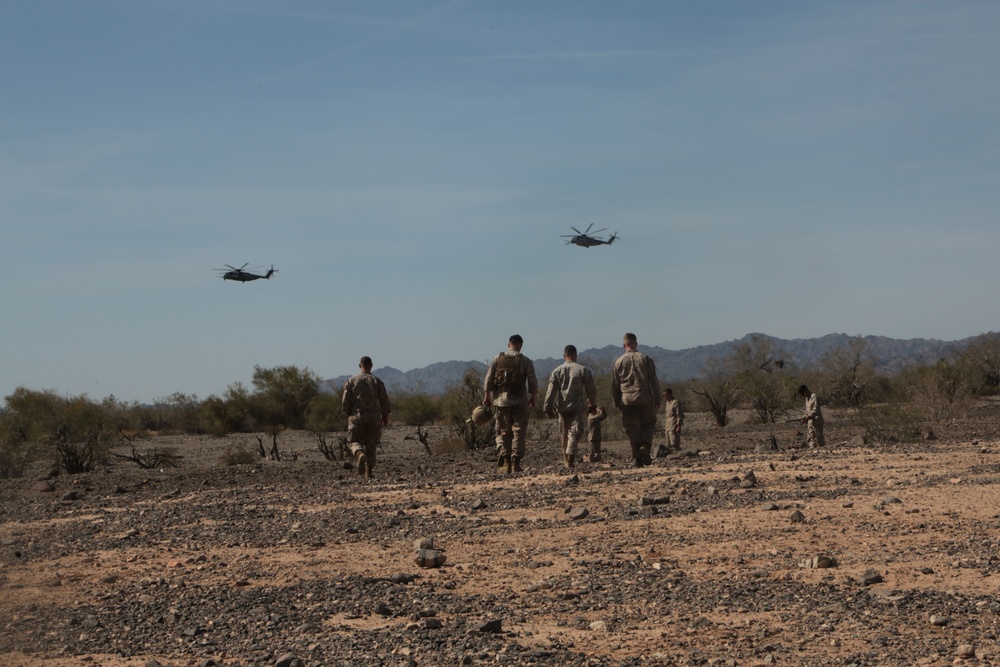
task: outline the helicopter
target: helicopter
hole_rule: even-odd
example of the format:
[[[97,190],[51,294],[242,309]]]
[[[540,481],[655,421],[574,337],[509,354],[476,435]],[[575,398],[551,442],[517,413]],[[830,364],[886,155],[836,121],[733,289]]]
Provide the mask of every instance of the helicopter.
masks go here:
[[[263,275],[258,274],[245,270],[247,263],[238,268],[226,264],[227,269],[216,269],[224,274],[220,277],[224,280],[229,280],[238,281],[243,283],[260,279],[269,279],[276,271],[273,266]]]
[[[577,234],[571,235],[562,235],[561,238],[568,238],[565,244],[572,244],[587,248],[600,245],[611,245],[618,238],[617,231],[607,239],[602,239],[593,235],[605,231],[606,227],[590,232],[594,224],[590,224],[585,231],[582,232],[574,227],[570,227]]]

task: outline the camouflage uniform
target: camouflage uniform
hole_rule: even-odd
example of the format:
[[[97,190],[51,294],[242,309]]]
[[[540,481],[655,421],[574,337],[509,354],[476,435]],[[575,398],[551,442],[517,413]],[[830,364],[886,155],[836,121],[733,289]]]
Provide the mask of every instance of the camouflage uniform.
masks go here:
[[[807,427],[806,437],[808,446],[812,448],[825,446],[825,439],[823,431],[824,421],[817,394],[811,393],[806,400],[804,419],[806,419]]]
[[[370,372],[362,372],[350,378],[345,384],[342,400],[343,411],[348,417],[348,440],[352,455],[357,456],[359,451],[364,453],[366,463],[363,470],[359,465],[359,473],[371,478],[376,462],[376,451],[381,435],[381,425],[388,417],[391,407],[384,383]]]
[[[654,362],[650,357],[636,350],[628,350],[615,362],[612,373],[612,395],[615,406],[621,410],[623,426],[628,436],[635,465],[640,467],[651,463],[650,455],[655,429],[656,414],[659,404],[661,393]]]
[[[574,361],[567,361],[551,373],[543,408],[546,413],[557,412],[559,416],[559,424],[565,463],[570,468],[575,462],[578,450],[578,444],[584,432],[588,407],[596,404],[596,388],[591,371],[584,366]]]
[[[516,465],[524,457],[526,432],[529,418],[529,403],[533,405],[537,396],[537,379],[532,361],[519,352],[509,350],[499,354],[492,361],[487,371],[484,381],[484,391],[492,397],[492,404],[496,418],[496,441],[497,453],[501,460],[514,461]]]
[[[590,462],[599,462],[601,458],[602,432],[602,423],[607,417],[607,410],[603,407],[598,407],[588,415],[588,427],[589,431],[588,436],[590,447]]]
[[[675,451],[681,451],[681,439],[680,428],[683,424],[684,420],[683,408],[677,398],[665,402],[665,427],[667,443],[667,447]]]

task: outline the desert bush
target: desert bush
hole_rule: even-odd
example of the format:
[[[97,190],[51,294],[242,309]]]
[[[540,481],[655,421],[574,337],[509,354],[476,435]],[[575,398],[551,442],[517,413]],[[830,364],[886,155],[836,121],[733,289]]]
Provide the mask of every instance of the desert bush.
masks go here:
[[[205,433],[202,422],[202,404],[196,395],[186,394],[175,392],[168,397],[157,399],[152,406],[141,406],[137,407],[138,419],[138,427],[145,430],[164,432],[187,433]]]
[[[897,400],[886,403],[864,405],[858,409],[855,415],[856,422],[864,431],[870,442],[894,443],[901,443],[912,442],[919,438],[921,433],[920,422],[912,405]]]
[[[181,457],[174,448],[169,447],[159,448],[154,447],[144,451],[138,451],[133,445],[130,454],[120,454],[112,452],[113,456],[119,459],[131,461],[137,464],[140,468],[147,469],[151,469],[163,467],[177,467]]]
[[[786,414],[794,405],[795,389],[797,383],[783,359],[784,356],[780,350],[774,349],[770,340],[761,336],[752,336],[748,342],[734,343],[730,358],[730,364],[736,371],[732,381],[750,405],[758,422],[763,423],[773,423],[777,418]]]
[[[268,425],[280,424],[287,428],[296,429],[305,428],[308,406],[320,394],[318,377],[307,368],[299,368],[295,366],[281,366],[270,368],[255,366],[252,383],[256,390],[253,397],[259,412],[255,416],[259,422]]]
[[[866,341],[860,336],[855,336],[845,346],[827,351],[819,360],[820,371],[823,377],[819,384],[823,396],[831,404],[854,408],[858,408],[871,399],[875,381],[874,362]]]
[[[974,339],[958,357],[957,363],[969,377],[969,381],[975,392],[980,395],[991,395],[1000,392],[1000,334],[994,333],[990,333],[981,335]]]
[[[925,418],[936,421],[965,416],[972,407],[976,394],[976,381],[960,363],[954,363],[947,360],[941,360],[934,364],[914,369],[905,374],[902,379],[907,383],[912,403]]]
[[[432,445],[432,450],[435,455],[442,455],[457,454],[469,451],[470,447],[464,438],[457,436],[451,436],[439,439]]]
[[[10,412],[2,412],[0,416],[0,478],[22,477],[28,464],[38,456],[38,447],[28,439],[27,433],[28,429],[27,424],[23,416]]]
[[[53,456],[54,461],[71,474],[89,471],[107,460],[111,445],[118,435],[111,426],[103,409],[83,395],[75,397],[62,397],[51,391],[34,391],[20,386],[6,399],[8,412],[15,416],[22,429],[21,436],[25,442],[33,444]]]
[[[729,409],[734,407],[739,396],[739,388],[734,379],[735,374],[729,362],[723,359],[709,358],[703,368],[702,379],[692,380],[690,389],[693,394],[701,399],[705,408],[711,412],[718,427],[725,427],[729,422]]]
[[[244,447],[229,445],[220,457],[220,464],[224,466],[231,466],[253,464],[257,462],[258,457],[255,453]]]
[[[393,396],[392,401],[393,408],[392,412],[394,420],[410,426],[421,426],[435,423],[442,418],[443,412],[439,400],[429,395],[418,393],[403,393]]]
[[[305,429],[315,433],[343,431],[347,429],[347,416],[343,413],[342,404],[342,396],[338,393],[322,393],[314,397],[307,408],[306,413]]]
[[[453,434],[464,442],[467,449],[477,449],[492,444],[494,440],[494,421],[479,427],[469,419],[473,409],[483,401],[483,374],[471,366],[466,372],[460,385],[447,391],[441,398],[442,413]]]

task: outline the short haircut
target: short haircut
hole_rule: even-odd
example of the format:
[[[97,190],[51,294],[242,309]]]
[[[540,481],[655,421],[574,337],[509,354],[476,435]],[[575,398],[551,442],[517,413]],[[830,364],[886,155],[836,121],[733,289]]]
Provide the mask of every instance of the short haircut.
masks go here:
[[[368,356],[362,356],[360,360],[360,366],[368,369],[372,368],[373,364],[372,359]]]
[[[669,394],[673,395],[673,389],[669,387],[665,389],[664,388],[663,393],[664,395]]]
[[[577,356],[577,348],[573,345],[565,345],[564,352],[564,356]]]
[[[809,393],[809,391],[808,387],[804,384],[799,386],[798,392],[800,395]]]
[[[633,346],[637,345],[637,336],[633,333],[629,332],[624,334],[623,342]]]
[[[509,342],[518,346],[523,345],[523,339],[519,334],[515,334],[509,337]]]

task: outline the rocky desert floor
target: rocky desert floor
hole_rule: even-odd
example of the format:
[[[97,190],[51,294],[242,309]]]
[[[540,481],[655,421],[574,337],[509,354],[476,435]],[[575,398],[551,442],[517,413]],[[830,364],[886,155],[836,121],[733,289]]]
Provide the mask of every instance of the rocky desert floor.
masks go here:
[[[650,468],[631,468],[625,441],[606,442],[607,462],[563,470],[554,428],[534,428],[524,474],[498,475],[491,451],[426,453],[411,427],[388,427],[376,479],[366,480],[320,454],[309,433],[283,433],[279,442],[289,460],[222,466],[223,453],[235,447],[257,448],[253,437],[160,436],[136,443],[139,451],[170,446],[183,456],[177,468],[143,469],[125,460],[85,475],[52,477],[53,491],[37,491],[41,468],[24,479],[0,480],[0,664],[38,667],[432,665],[1000,665],[1000,404],[983,404],[968,419],[931,425],[937,438],[904,445],[848,445],[856,430],[847,414],[827,411],[827,448],[804,450],[793,426],[749,426],[743,413],[725,430],[712,427],[706,414],[689,414],[683,453],[660,458]],[[429,539],[447,560],[437,568],[417,565],[415,541]],[[431,448],[444,441],[444,429],[430,429]]]

